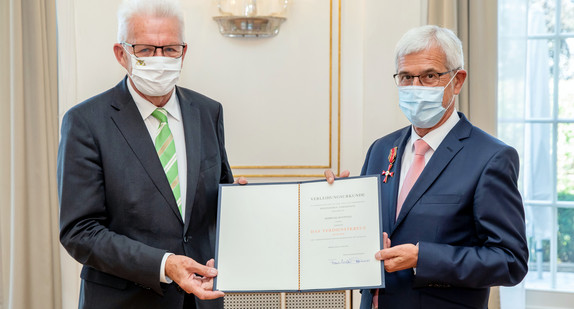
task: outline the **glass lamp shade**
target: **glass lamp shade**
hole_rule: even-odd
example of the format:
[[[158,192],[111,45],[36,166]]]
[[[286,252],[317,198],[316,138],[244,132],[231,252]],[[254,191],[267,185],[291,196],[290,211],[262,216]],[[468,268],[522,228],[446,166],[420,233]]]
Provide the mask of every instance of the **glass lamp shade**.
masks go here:
[[[286,20],[285,14],[288,4],[288,0],[218,0],[218,6],[221,16],[216,16],[212,18],[219,24],[219,29],[221,34],[228,37],[271,37],[276,35],[279,31],[280,24]]]

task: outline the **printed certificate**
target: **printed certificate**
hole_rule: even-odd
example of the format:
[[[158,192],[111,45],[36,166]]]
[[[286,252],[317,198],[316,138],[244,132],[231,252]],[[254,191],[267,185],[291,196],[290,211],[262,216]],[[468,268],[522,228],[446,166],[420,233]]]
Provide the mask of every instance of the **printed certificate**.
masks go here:
[[[219,205],[215,265],[219,273],[215,280],[214,289],[229,292],[270,292],[335,290],[384,287],[383,264],[374,258],[375,253],[382,248],[382,220],[380,212],[380,175],[337,179],[333,185],[323,181],[237,185],[219,185]]]

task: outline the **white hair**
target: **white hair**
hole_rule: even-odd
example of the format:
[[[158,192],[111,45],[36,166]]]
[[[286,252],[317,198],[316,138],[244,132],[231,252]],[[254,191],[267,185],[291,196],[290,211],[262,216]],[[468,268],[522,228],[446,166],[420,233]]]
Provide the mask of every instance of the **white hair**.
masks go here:
[[[460,69],[464,69],[464,58],[461,41],[450,29],[444,28],[434,25],[427,25],[420,27],[414,28],[405,33],[396,45],[395,52],[395,67],[398,72],[399,59],[407,55],[423,51],[435,47],[440,48],[444,53],[446,57],[446,66],[448,70]]]
[[[145,16],[167,18],[176,18],[179,23],[179,30],[182,43],[184,40],[184,23],[182,11],[180,4],[177,0],[124,0],[120,5],[117,13],[118,19],[118,31],[117,35],[118,43],[125,42],[131,30],[131,19],[135,16]]]

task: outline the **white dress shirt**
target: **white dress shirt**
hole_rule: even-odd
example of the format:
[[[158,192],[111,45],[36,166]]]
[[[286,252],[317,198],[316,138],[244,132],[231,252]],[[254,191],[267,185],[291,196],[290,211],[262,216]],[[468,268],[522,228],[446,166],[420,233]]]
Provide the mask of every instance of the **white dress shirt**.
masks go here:
[[[186,147],[182,117],[179,102],[174,89],[174,91],[167,103],[162,107],[167,111],[168,125],[173,136],[175,144],[178,169],[178,176],[180,185],[181,207],[182,214],[185,214],[186,205],[187,173]],[[160,121],[151,115],[157,107],[138,94],[133,88],[129,79],[127,81],[129,92],[134,100],[147,128],[151,138],[154,143],[159,131]],[[166,253],[163,258],[160,269],[160,282],[170,283],[173,281],[165,275],[165,264],[168,256],[174,253]],[[183,216],[181,220],[186,220]],[[154,205],[149,206],[154,208]]]
[[[425,156],[425,166],[446,136],[457,123],[460,119],[455,108],[454,108],[453,112],[446,122],[439,127],[429,132],[422,138],[430,147]],[[402,158],[399,188],[399,195],[403,184],[404,180],[409,169],[412,164],[414,157],[414,143],[416,140],[421,138],[415,131],[413,126],[411,124],[411,135],[406,147]]]

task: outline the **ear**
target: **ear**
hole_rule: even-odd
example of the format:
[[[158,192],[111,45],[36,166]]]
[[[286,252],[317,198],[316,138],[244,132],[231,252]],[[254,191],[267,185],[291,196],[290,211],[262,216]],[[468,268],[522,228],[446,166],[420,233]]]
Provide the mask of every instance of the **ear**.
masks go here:
[[[183,65],[183,61],[185,58],[187,50],[188,45],[186,44],[185,43],[184,49],[182,55],[182,67]]]
[[[459,94],[466,79],[467,75],[467,71],[461,69],[461,70],[458,71],[453,81],[454,90],[454,94],[457,95]]]
[[[129,56],[126,51],[120,43],[115,43],[113,47],[114,54],[118,63],[119,63],[129,72],[128,64],[128,60]]]

